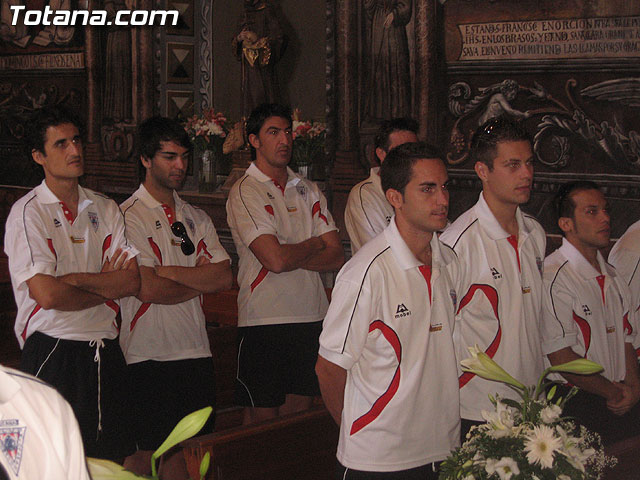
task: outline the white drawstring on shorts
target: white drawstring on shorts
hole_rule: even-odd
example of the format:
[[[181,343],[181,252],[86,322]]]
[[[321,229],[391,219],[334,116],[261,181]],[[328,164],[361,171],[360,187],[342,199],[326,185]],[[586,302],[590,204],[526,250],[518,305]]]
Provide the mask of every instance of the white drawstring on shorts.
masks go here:
[[[100,348],[104,348],[104,343],[102,339],[96,339],[89,342],[90,348],[95,346],[96,350],[94,357],[94,361],[98,364],[97,372],[98,374],[97,378],[98,382],[97,386],[98,390],[98,396],[97,400],[98,404],[98,423],[96,435],[96,440],[98,440],[102,427],[101,421],[102,417],[101,406],[101,365]]]

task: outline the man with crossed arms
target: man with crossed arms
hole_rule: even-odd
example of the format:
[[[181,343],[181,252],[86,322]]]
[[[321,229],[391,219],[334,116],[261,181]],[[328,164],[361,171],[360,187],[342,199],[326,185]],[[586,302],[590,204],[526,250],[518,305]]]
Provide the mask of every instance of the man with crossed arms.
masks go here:
[[[116,318],[119,308],[113,300],[138,293],[140,281],[137,263],[133,258],[138,252],[127,244],[122,214],[114,201],[79,185],[78,179],[84,172],[83,148],[79,122],[73,113],[62,107],[52,106],[37,111],[27,126],[25,138],[32,159],[43,167],[45,178],[43,182],[15,203],[7,219],[5,245],[17,308],[15,331],[23,351],[20,368],[53,385],[71,405],[78,420],[87,455],[118,460],[133,452],[126,400],[126,367],[118,341]]]
[[[202,305],[202,295],[230,288],[232,279],[229,257],[221,245],[210,217],[203,211],[182,200],[175,190],[182,189],[191,152],[191,142],[183,127],[176,121],[161,117],[153,117],[139,125],[138,144],[144,180],[136,192],[121,205],[130,241],[138,247],[141,282],[140,294],[123,300],[123,319],[121,342],[131,377],[133,404],[137,427],[136,440],[140,453],[133,457],[148,469],[148,458],[183,416],[205,406],[215,406],[215,383],[213,363]],[[164,460],[164,478],[186,478],[186,467],[179,451]],[[209,433],[214,429],[212,417],[202,432]]]

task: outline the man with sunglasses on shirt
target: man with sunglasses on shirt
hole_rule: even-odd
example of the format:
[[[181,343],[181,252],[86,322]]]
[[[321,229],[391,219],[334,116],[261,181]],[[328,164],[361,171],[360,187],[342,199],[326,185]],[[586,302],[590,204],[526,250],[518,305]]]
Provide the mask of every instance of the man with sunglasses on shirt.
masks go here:
[[[315,184],[298,175],[288,168],[293,146],[291,110],[277,104],[264,104],[255,108],[247,121],[247,132],[254,160],[243,177],[234,184],[227,203],[227,218],[239,257],[239,333],[240,341],[235,403],[245,406],[244,423],[250,423],[305,409],[311,405],[313,397],[320,393],[314,370],[323,318],[328,308],[328,303],[319,272],[338,270],[344,260],[342,246],[324,195]]]
[[[498,117],[487,122],[476,130],[473,136],[470,149],[475,171],[482,183],[482,191],[476,204],[463,214],[444,231],[439,239],[454,249],[465,268],[464,288],[458,294],[458,307],[454,337],[458,360],[470,357],[468,348],[477,345],[513,376],[526,385],[535,385],[543,369],[543,360],[539,333],[542,285],[542,270],[546,241],[545,232],[537,220],[521,211],[520,206],[529,200],[532,188],[534,155],[530,138],[523,126],[504,117]],[[488,396],[498,393],[502,398],[519,399],[518,395],[505,385],[475,376],[467,372],[459,376],[462,439],[473,424],[483,423],[482,411],[493,409]]]
[[[144,180],[136,192],[121,205],[129,240],[138,248],[141,285],[139,295],[122,300],[121,344],[131,375],[133,403],[137,420],[137,440],[139,450],[149,454],[157,448],[183,416],[205,406],[214,406],[215,396],[213,363],[201,302],[201,295],[230,288],[232,280],[229,256],[221,245],[211,219],[205,212],[187,203],[175,192],[183,187],[192,147],[185,129],[176,121],[161,117],[153,117],[142,123],[138,130],[138,147]],[[176,472],[185,468],[181,453],[165,459],[165,467]],[[212,418],[203,431],[212,431]]]

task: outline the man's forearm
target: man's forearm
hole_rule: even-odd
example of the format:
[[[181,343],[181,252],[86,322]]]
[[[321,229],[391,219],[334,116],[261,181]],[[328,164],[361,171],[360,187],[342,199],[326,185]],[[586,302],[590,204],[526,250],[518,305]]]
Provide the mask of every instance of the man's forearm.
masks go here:
[[[164,277],[157,275],[152,267],[140,267],[141,285],[137,297],[141,302],[170,305],[181,303],[200,295],[199,291],[185,286]]]
[[[45,310],[74,311],[81,311],[104,303],[108,299],[81,289],[52,276],[43,274],[38,274],[27,281],[30,296]]]
[[[598,395],[604,398],[609,402],[616,402],[622,398],[622,393],[620,388],[600,374],[588,375],[580,375],[565,373],[561,373],[566,380],[577,387],[588,392]],[[556,365],[582,358],[574,352],[571,348],[567,347],[548,355],[551,364]]]
[[[310,257],[303,267],[308,270],[320,272],[336,271],[340,269],[344,263],[344,253],[340,239],[336,231],[331,231],[319,237],[321,241],[323,241],[325,248],[316,254]]]
[[[157,275],[168,279],[187,287],[198,291],[202,293],[214,293],[218,291],[230,289],[232,281],[232,274],[229,260],[216,263],[209,263],[204,265],[192,267],[172,266],[160,266],[155,269]]]
[[[277,238],[273,235],[261,235],[252,242],[249,246],[251,250],[262,265],[268,270],[275,273],[279,273],[291,271],[299,268],[303,268],[310,258],[325,249],[325,244],[319,237],[313,237],[295,244],[280,244]]]
[[[59,277],[60,280],[75,287],[100,296],[106,299],[117,299],[138,294],[140,279],[137,270],[123,269],[121,270],[96,273],[91,273],[81,272],[69,274]]]
[[[337,425],[341,425],[341,419],[344,403],[344,396],[347,373],[345,369],[336,365],[319,355],[315,368],[318,379],[323,400],[326,407],[332,416]]]

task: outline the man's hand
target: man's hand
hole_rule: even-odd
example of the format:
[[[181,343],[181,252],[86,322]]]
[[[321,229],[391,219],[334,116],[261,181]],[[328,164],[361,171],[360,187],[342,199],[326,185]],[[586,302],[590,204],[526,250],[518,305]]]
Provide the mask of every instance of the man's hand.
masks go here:
[[[106,258],[101,270],[101,273],[107,272],[127,269],[130,263],[134,258],[134,257],[127,260],[127,253],[123,252],[122,248],[118,248],[114,253],[110,260],[109,257]]]
[[[615,386],[619,388],[621,393],[620,398],[615,401],[607,401],[607,406],[615,415],[623,415],[629,411],[640,399],[640,390],[634,386],[627,385],[619,382],[613,382]]]

